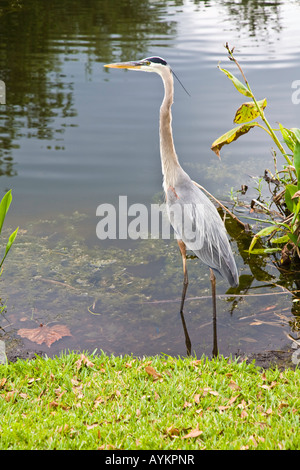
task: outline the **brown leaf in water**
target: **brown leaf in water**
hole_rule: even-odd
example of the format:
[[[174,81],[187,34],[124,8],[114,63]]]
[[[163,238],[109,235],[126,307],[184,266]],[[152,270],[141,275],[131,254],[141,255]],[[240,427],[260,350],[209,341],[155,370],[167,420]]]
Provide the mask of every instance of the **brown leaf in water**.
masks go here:
[[[69,329],[64,325],[55,325],[51,327],[41,324],[39,327],[32,329],[23,328],[18,330],[18,335],[24,338],[26,338],[38,344],[45,342],[49,348],[51,344],[65,336],[72,336]]]

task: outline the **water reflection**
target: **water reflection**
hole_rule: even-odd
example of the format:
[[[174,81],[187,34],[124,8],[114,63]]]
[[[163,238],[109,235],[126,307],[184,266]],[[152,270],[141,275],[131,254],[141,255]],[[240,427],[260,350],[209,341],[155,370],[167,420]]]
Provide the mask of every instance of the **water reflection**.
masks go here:
[[[170,39],[176,34],[175,21],[161,21],[161,8],[169,2],[154,3],[149,1],[129,0],[120,2],[102,1],[55,1],[48,4],[28,0],[13,2],[1,7],[0,14],[0,47],[1,79],[7,84],[7,106],[0,106],[0,125],[2,129],[0,152],[3,167],[2,174],[9,176],[16,176],[16,169],[12,170],[12,157],[16,142],[22,137],[52,141],[60,140],[67,126],[74,125],[72,120],[77,114],[74,104],[74,81],[68,81],[65,73],[66,63],[74,61],[83,61],[87,75],[91,75],[95,63],[109,60],[116,55],[126,58],[130,55],[141,56],[147,48],[150,34],[152,39],[167,35]],[[57,122],[61,122],[58,129]]]
[[[263,37],[269,41],[272,29],[277,34],[282,30],[281,21],[281,10],[282,0],[277,0],[267,3],[259,1],[242,0],[238,2],[224,2],[224,7],[227,11],[227,17],[235,18],[234,27],[239,31],[246,32],[251,37],[255,37],[259,41]]]
[[[8,106],[0,106],[1,145],[0,143],[1,175],[16,176],[18,171],[12,166],[14,150],[20,137],[46,140],[50,142],[62,140],[62,135],[68,126],[74,125],[73,117],[78,116],[74,101],[74,80],[70,81],[64,71],[68,62],[82,61],[87,75],[92,77],[96,62],[112,62],[114,58],[128,60],[133,57],[143,57],[149,48],[170,47],[178,34],[176,16],[184,11],[185,1],[172,1],[171,6],[175,9],[172,15],[166,16],[170,2],[166,1],[153,2],[148,0],[102,1],[90,1],[82,3],[78,0],[54,1],[49,4],[27,0],[17,2],[3,2],[0,11],[0,51],[1,79],[7,84]],[[247,28],[247,33],[260,40],[271,28],[280,33],[280,1],[264,3],[256,1],[224,2],[201,1],[193,0],[195,15],[209,7],[217,8],[220,17],[224,16],[239,31]]]

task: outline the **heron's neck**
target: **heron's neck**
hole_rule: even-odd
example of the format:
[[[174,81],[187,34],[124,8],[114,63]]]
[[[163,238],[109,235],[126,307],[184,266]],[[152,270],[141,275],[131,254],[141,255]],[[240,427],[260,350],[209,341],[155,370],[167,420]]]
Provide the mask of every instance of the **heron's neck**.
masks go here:
[[[172,119],[171,108],[173,101],[174,90],[172,73],[166,70],[166,73],[162,75],[165,92],[164,98],[160,110],[160,150],[162,166],[162,171],[164,178],[164,187],[166,191],[170,186],[174,187],[178,170],[180,167],[174,145],[172,129]]]

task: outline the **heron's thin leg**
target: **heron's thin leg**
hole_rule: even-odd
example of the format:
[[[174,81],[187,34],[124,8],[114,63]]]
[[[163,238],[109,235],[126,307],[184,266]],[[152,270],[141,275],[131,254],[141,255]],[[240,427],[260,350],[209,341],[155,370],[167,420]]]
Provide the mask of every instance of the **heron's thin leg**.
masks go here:
[[[182,297],[181,301],[181,305],[180,310],[183,311],[183,309],[186,293],[188,285],[188,276],[186,262],[186,248],[185,243],[180,240],[178,240],[177,239],[180,250],[182,256],[183,272],[184,276],[183,285]]]
[[[177,239],[180,250],[182,256],[183,270],[184,275],[183,286],[181,303],[180,312],[185,338],[186,346],[188,355],[191,355],[191,343],[189,335],[187,329],[183,312],[184,303],[187,289],[188,285],[188,276],[186,262],[186,247],[183,241]]]
[[[213,311],[213,349],[212,353],[213,357],[214,357],[218,356],[217,335],[217,323],[216,302],[216,281],[214,273],[212,269],[210,267],[210,277],[212,289],[212,293]]]

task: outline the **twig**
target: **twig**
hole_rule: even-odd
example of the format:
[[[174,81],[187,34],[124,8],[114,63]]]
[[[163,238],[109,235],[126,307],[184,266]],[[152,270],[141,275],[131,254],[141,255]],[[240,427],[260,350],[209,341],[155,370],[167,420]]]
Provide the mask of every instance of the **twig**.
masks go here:
[[[290,294],[292,295],[300,292],[300,290],[292,291],[285,290],[285,291],[256,294],[222,294],[215,296],[219,299],[225,298],[240,297],[268,296],[275,295]],[[174,303],[179,301],[182,299],[176,298],[178,299],[159,300],[144,302],[143,303],[151,304],[170,303]],[[189,297],[184,300],[186,301],[200,300],[207,299],[211,299],[211,295],[206,295],[208,296],[203,296]]]
[[[270,213],[271,212],[269,208],[256,199],[253,198],[252,201],[253,202],[261,207],[266,211]]]
[[[79,289],[68,284],[60,281],[53,280],[40,277],[37,276],[33,278],[36,280],[37,280],[54,284],[70,288],[75,290],[79,290]]]
[[[286,160],[289,164],[290,165],[292,165],[292,162],[288,156],[272,128],[264,114],[264,113],[263,109],[259,106],[253,93],[248,82],[242,69],[240,65],[236,59],[233,55],[234,48],[230,49],[228,43],[226,43],[225,47],[227,50],[229,55],[229,59],[234,62],[240,71],[245,82],[247,88],[256,107],[258,112],[259,112],[261,118],[267,127],[267,129],[266,129],[271,136],[273,140]]]
[[[286,336],[291,340],[300,346],[300,341],[289,334],[290,333],[285,332]]]
[[[237,66],[238,67],[247,87],[249,88],[249,85],[249,84],[243,71],[241,67],[238,62],[233,55],[234,47],[230,50],[228,43],[226,42],[225,48],[226,48],[229,54],[229,58],[232,62],[233,60]],[[249,90],[251,94],[250,88]]]
[[[205,192],[218,204],[233,218],[240,224],[244,227],[245,230],[248,229],[248,224],[245,224],[241,221],[225,206],[210,193],[202,186],[197,183],[198,182],[192,181],[197,187]]]

